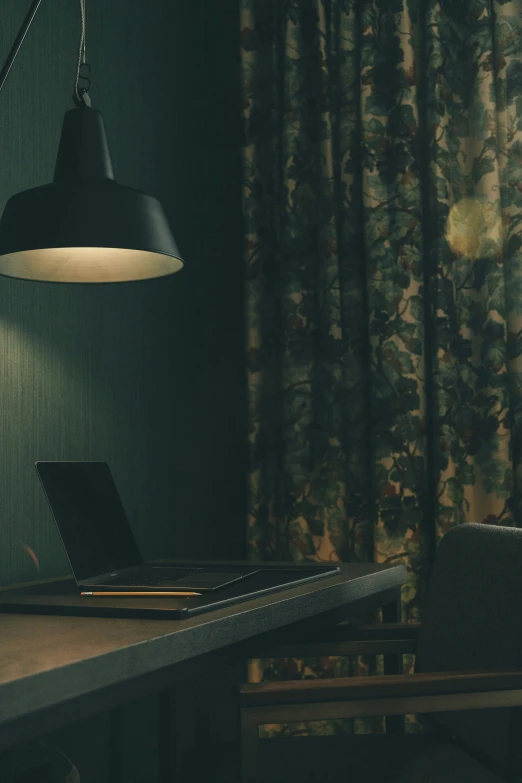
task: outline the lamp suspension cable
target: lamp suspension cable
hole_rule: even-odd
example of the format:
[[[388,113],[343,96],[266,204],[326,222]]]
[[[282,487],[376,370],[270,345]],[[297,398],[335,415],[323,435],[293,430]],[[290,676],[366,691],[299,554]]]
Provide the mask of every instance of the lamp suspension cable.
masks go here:
[[[80,0],[81,10],[82,15],[83,41],[82,62],[85,63],[86,61],[86,0]]]
[[[82,69],[86,69],[90,73],[91,68],[86,59],[86,0],[79,0],[81,20],[81,29],[77,63],[75,83],[74,86],[73,101],[77,107],[84,105],[90,106],[90,100],[87,94],[91,85],[91,81],[89,77],[82,73]],[[80,79],[84,81],[84,85],[80,87]]]

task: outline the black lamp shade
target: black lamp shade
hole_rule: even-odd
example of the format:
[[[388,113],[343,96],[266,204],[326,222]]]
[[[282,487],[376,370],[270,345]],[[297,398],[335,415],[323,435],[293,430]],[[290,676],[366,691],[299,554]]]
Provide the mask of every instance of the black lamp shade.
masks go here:
[[[161,204],[153,196],[115,183],[103,121],[100,113],[86,106],[70,110],[65,116],[53,183],[22,192],[9,199],[0,222],[0,274],[12,277],[42,281],[87,283],[141,280],[168,275],[182,269],[183,263]]]

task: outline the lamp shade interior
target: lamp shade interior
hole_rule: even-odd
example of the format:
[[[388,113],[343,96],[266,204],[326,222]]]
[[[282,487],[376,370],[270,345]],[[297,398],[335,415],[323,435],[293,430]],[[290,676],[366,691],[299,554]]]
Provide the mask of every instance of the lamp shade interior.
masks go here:
[[[16,278],[46,282],[85,283],[104,283],[136,281],[165,276],[179,271],[183,265],[182,260],[161,253],[130,249],[94,247],[62,247],[26,250],[0,256],[0,275]]]

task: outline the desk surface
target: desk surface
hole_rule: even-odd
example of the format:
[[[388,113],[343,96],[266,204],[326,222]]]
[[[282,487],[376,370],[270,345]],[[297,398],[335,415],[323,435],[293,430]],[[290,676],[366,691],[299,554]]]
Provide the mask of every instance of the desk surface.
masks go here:
[[[405,566],[385,566],[365,564],[348,564],[334,576],[181,621],[0,614],[0,729],[14,721],[58,706],[153,673],[179,666],[184,663],[294,624],[323,617],[331,617],[376,596],[397,588],[405,581]]]

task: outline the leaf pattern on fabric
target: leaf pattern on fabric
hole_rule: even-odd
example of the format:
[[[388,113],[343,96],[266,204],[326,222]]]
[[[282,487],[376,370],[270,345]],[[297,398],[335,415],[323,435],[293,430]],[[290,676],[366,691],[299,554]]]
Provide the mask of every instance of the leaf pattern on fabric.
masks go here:
[[[251,556],[268,560],[404,562],[409,574],[403,593],[404,619],[418,620],[437,543],[451,526],[471,521],[514,526],[520,515],[522,392],[522,0],[241,0],[246,299],[250,441],[248,538]],[[322,677],[333,666],[324,662],[290,664]],[[344,674],[366,665],[361,659],[333,667]],[[278,676],[276,662],[265,663],[265,676]]]

